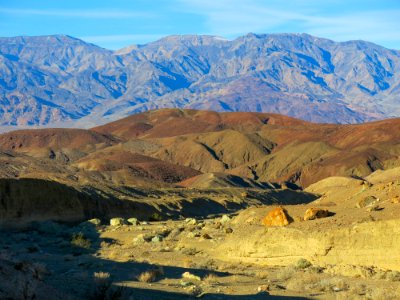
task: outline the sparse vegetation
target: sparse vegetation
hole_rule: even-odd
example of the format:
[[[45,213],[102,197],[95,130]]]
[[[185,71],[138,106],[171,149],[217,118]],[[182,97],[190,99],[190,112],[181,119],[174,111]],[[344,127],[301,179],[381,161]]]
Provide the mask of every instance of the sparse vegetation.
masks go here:
[[[387,288],[381,288],[377,289],[376,288],[372,289],[368,289],[366,293],[366,297],[367,299],[380,300],[398,300],[399,298],[400,292],[400,288],[395,289]]]
[[[164,275],[164,271],[162,267],[158,267],[158,268],[148,270],[144,272],[143,272],[137,276],[138,281],[148,283],[154,282],[155,281],[160,277]]]
[[[296,263],[295,268],[298,269],[304,269],[308,268],[313,264],[307,260],[303,258],[299,259]]]
[[[349,286],[344,279],[335,277],[323,278],[319,275],[315,274],[302,273],[301,276],[294,276],[288,280],[287,287],[288,289],[299,292],[307,292],[311,291],[324,292],[339,292],[348,290]]]
[[[162,215],[159,213],[156,212],[154,213],[149,217],[149,221],[162,221],[164,219]]]
[[[254,275],[257,278],[262,279],[266,279],[270,276],[270,272],[265,270],[259,270],[255,272]]]
[[[188,292],[191,296],[198,297],[203,293],[202,288],[196,285],[193,285],[188,288]]]
[[[50,273],[47,268],[45,264],[36,262],[32,264],[33,269],[34,273],[34,277],[40,280],[43,280],[46,275],[50,274]]]
[[[106,272],[95,272],[93,275],[94,286],[88,297],[93,300],[113,300],[126,299],[129,295],[129,294],[125,286],[114,286],[110,273]]]
[[[215,284],[219,283],[220,279],[220,277],[215,273],[211,273],[207,274],[203,279],[203,282],[210,284]]]
[[[296,272],[296,268],[292,265],[290,265],[279,269],[277,272],[276,276],[278,280],[285,281],[286,281],[292,277],[293,277]]]
[[[192,256],[196,255],[199,251],[196,248],[192,247],[190,248],[184,248],[182,251],[183,254],[187,255]]]
[[[391,281],[400,281],[400,272],[396,271],[388,271],[386,274],[385,278]]]
[[[83,232],[79,232],[77,233],[73,233],[71,241],[71,243],[73,246],[85,249],[90,249],[91,247],[91,241],[85,236]]]
[[[192,259],[188,258],[184,258],[182,261],[182,266],[185,268],[192,268],[196,266],[196,265],[193,261]]]

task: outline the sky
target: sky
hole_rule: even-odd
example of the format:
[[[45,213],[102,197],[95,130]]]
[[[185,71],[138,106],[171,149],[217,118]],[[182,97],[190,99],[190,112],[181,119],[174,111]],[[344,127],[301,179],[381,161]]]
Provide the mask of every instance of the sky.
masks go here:
[[[306,33],[338,41],[357,40],[361,39],[373,42],[392,49],[400,49],[400,0],[263,0],[95,0],[0,0],[0,36],[5,36],[64,34],[76,37],[108,49],[117,49],[134,44],[144,44],[168,35],[179,34],[202,34],[215,35],[230,39],[249,33]]]

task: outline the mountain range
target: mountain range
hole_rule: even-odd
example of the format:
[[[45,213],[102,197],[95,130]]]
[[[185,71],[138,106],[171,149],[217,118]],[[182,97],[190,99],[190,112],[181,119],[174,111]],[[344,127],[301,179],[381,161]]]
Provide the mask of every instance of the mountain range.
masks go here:
[[[251,33],[233,40],[212,36],[187,35],[183,36],[169,36],[145,45],[134,45],[114,52],[66,35],[0,38],[0,126],[58,126],[87,128],[113,121],[132,114],[158,108],[187,108],[220,111],[245,111],[277,113],[315,122],[340,123],[356,123],[400,116],[400,51],[392,50],[364,41],[337,42],[304,34],[255,34]]]

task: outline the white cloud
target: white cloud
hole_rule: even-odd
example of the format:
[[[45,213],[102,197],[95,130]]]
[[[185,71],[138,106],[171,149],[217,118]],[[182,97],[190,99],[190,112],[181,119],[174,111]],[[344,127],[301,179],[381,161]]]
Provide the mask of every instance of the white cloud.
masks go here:
[[[146,12],[127,11],[121,10],[83,10],[61,9],[63,10],[55,9],[20,9],[0,8],[0,13],[6,14],[17,15],[34,15],[38,16],[61,17],[84,18],[108,19],[110,18],[122,18],[145,17],[153,17],[154,15],[150,13]]]
[[[355,11],[351,8],[344,12],[339,9],[329,11],[325,3],[318,2],[313,0],[309,1],[297,0],[284,3],[280,0],[263,1],[255,0],[242,1],[236,0],[178,0],[183,11],[201,15],[204,19],[205,25],[209,34],[216,34],[231,37],[251,32],[261,33],[278,32],[304,32],[340,41],[352,39],[363,39],[387,45],[400,47],[400,17],[400,9],[368,10],[362,6],[364,10]],[[329,1],[331,5],[345,5],[346,1],[340,0],[338,1]]]

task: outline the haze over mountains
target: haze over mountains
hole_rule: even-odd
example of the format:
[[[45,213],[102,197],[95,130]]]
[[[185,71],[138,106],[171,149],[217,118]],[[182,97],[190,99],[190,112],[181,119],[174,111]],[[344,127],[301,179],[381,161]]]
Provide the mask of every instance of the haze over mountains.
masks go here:
[[[269,34],[263,35],[249,34],[231,41],[211,36],[170,36],[149,44],[130,47],[115,51],[110,51],[69,36],[59,35],[52,36],[0,38],[0,125],[56,125],[89,127],[105,123],[137,112],[166,107],[205,109],[220,111],[250,111],[279,113],[315,122],[353,123],[400,116],[400,52],[362,41],[337,42],[304,34]]]

